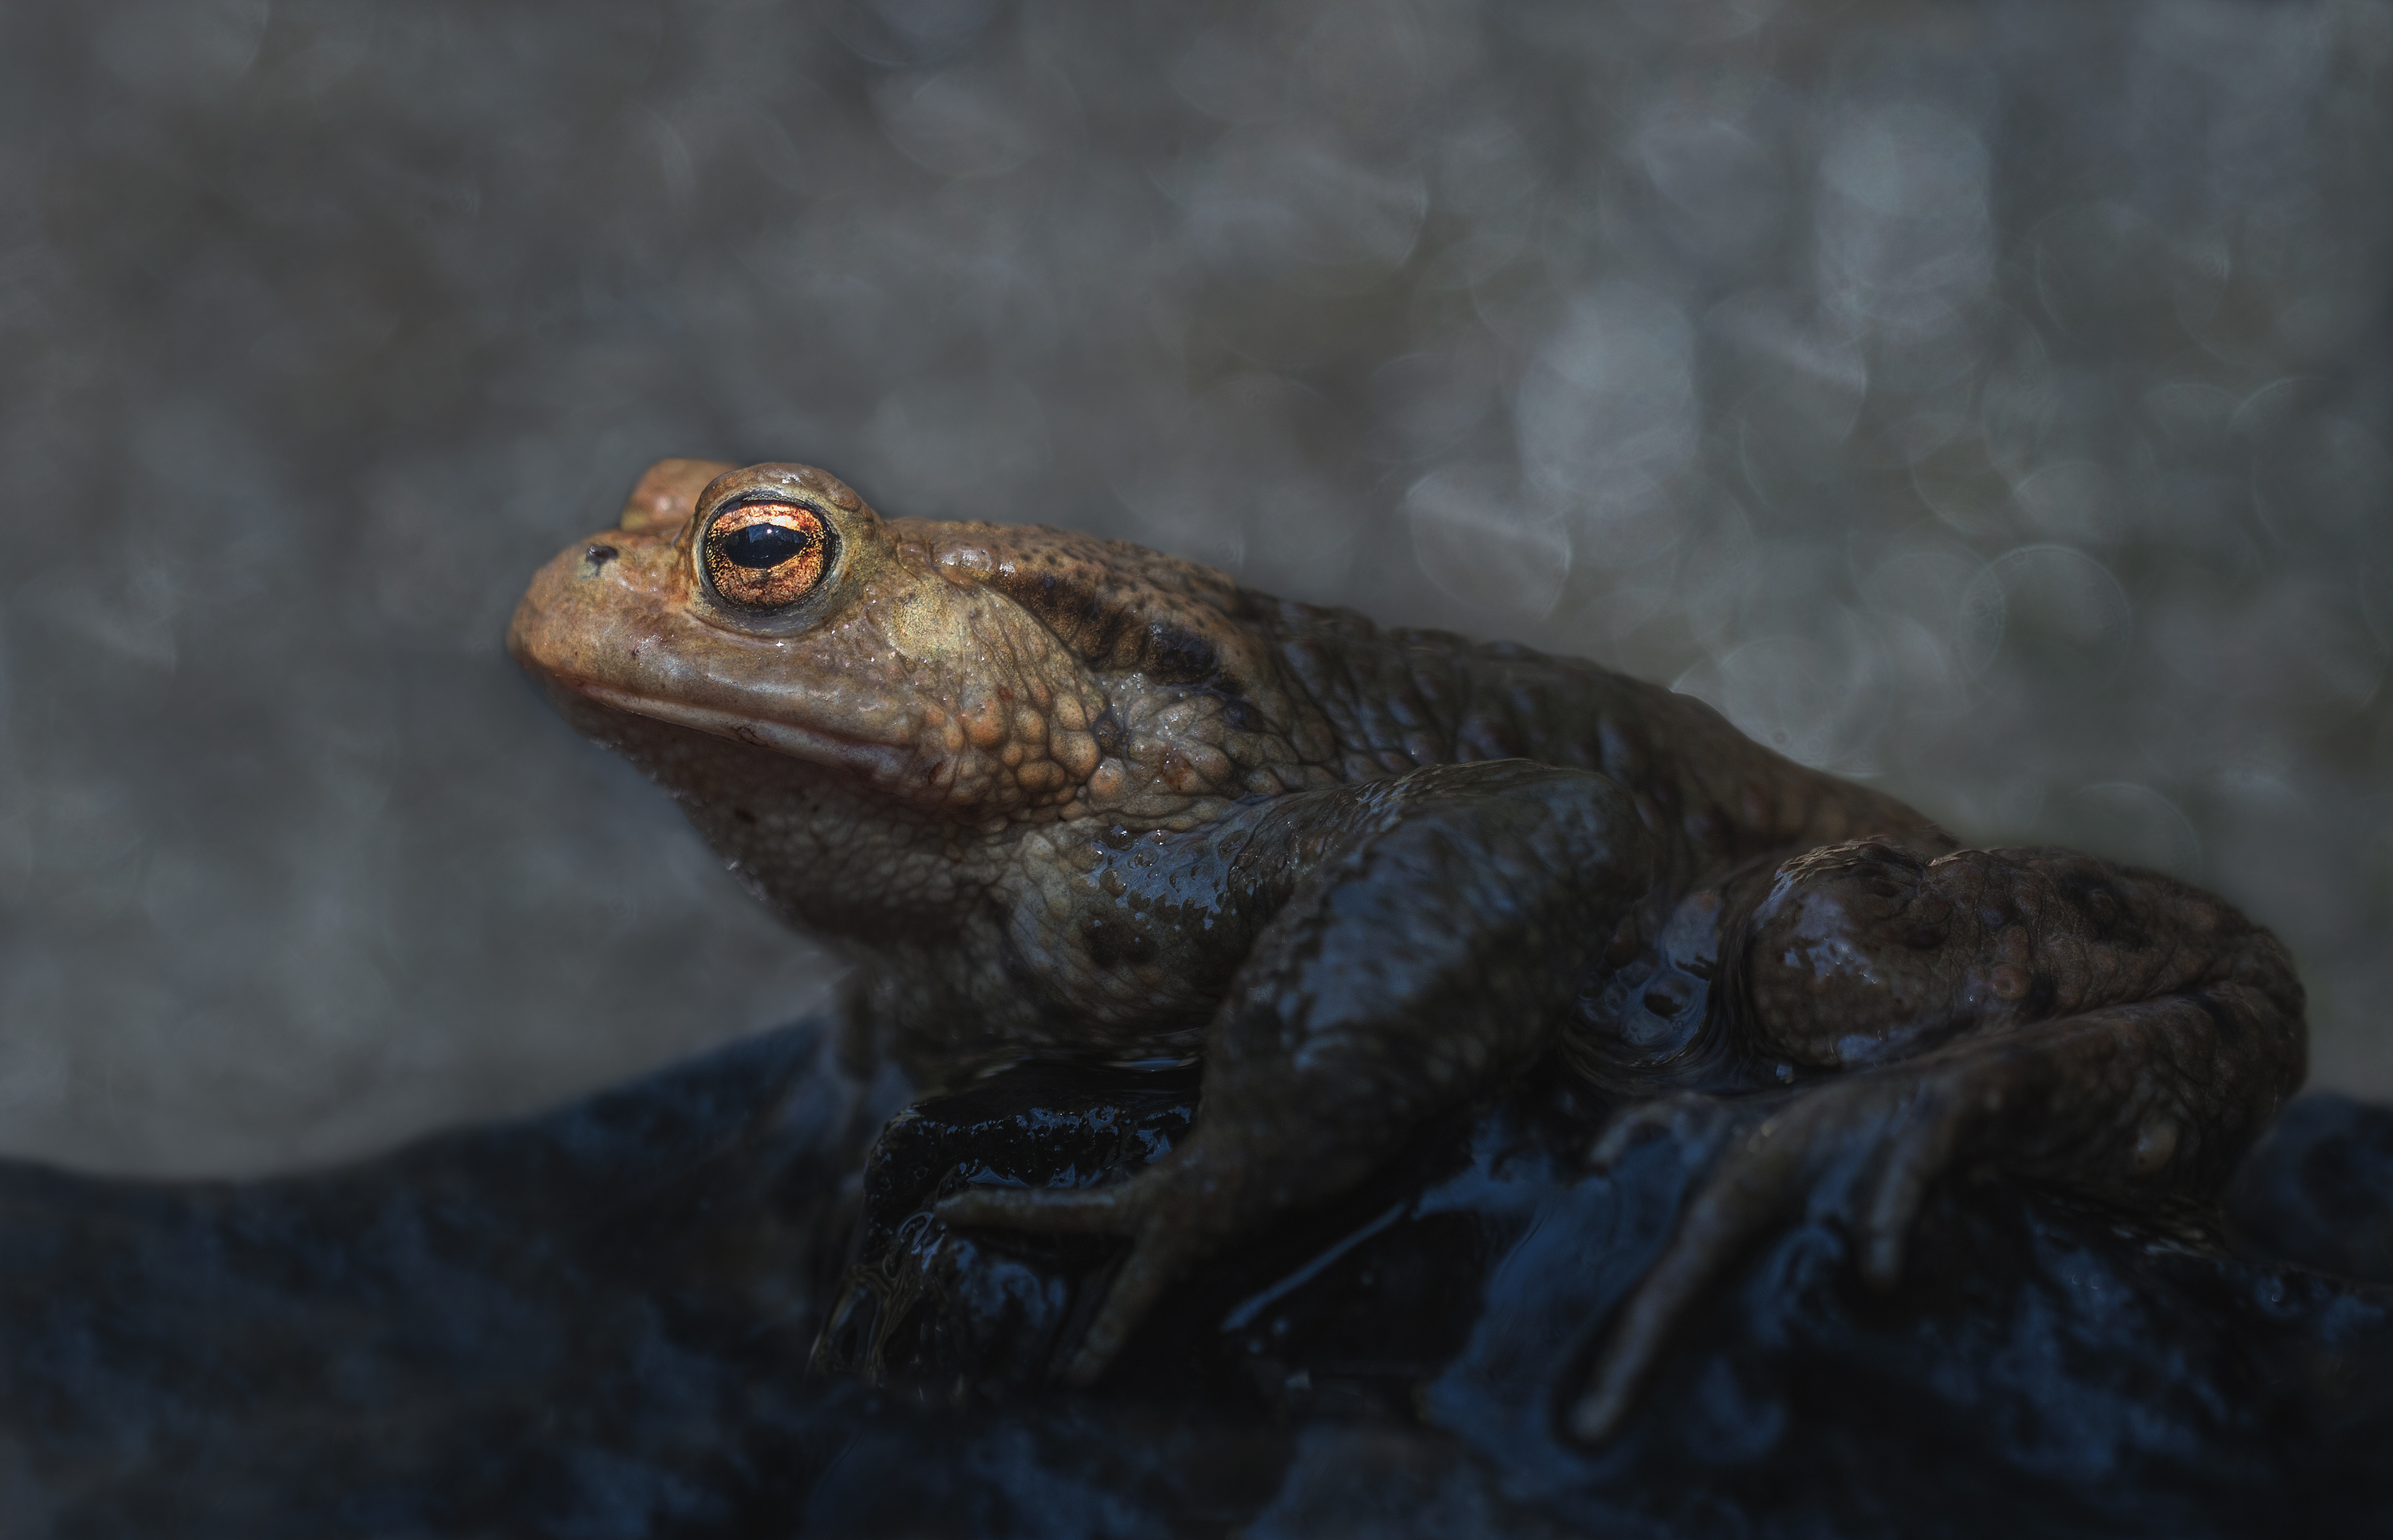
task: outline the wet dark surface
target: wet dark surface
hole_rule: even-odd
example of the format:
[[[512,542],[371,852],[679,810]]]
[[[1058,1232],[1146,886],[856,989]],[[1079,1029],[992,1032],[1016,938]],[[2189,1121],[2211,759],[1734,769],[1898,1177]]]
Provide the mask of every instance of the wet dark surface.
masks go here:
[[[804,1026],[753,1041],[530,1123],[451,1136],[381,1161],[307,1180],[167,1187],[0,1168],[0,1534],[72,1536],[1105,1534],[1926,1535],[2373,1533],[2393,1496],[2393,1111],[2308,1097],[2249,1166],[2234,1197],[2243,1256],[2169,1244],[1988,1182],[1955,1186],[1931,1207],[1903,1287],[1879,1297],[1853,1281],[1828,1214],[1785,1233],[1696,1321],[1622,1438],[1590,1452],[1558,1431],[1602,1319],[1658,1249],[1693,1168],[1693,1152],[1656,1139],[1597,1178],[1577,1158],[1601,1111],[1548,1086],[1431,1136],[1338,1208],[1300,1216],[1180,1287],[1099,1393],[1062,1393],[1040,1378],[1102,1282],[1108,1246],[947,1231],[925,1208],[967,1181],[1092,1181],[1160,1154],[1191,1116],[1193,1079],[1034,1066],[904,1115],[882,1139],[860,1191],[846,1168],[890,1101],[842,1076]]]

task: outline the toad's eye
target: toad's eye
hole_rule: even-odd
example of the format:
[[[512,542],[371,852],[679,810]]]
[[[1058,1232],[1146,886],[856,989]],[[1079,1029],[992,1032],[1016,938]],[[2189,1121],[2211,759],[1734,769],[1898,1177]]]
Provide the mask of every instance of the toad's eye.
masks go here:
[[[707,576],[716,594],[728,604],[749,608],[778,608],[806,596],[821,579],[829,553],[829,534],[816,511],[796,503],[752,503],[728,508],[712,521],[703,541],[702,558]]]

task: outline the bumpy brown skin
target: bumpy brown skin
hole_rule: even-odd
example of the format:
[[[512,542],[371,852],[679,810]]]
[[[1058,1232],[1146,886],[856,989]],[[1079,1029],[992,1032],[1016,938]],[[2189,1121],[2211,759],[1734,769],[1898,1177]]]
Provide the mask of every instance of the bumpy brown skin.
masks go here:
[[[1713,922],[1876,933],[1831,876],[1795,881],[1811,920],[1720,900],[1775,855],[1876,834],[1932,855],[1952,843],[1901,803],[1790,763],[1744,738],[1702,703],[1588,665],[1243,592],[1213,569],[1064,530],[880,518],[839,481],[812,467],[666,462],[644,477],[617,529],[569,548],[540,573],[515,617],[509,646],[576,724],[662,782],[758,894],[794,923],[852,942],[870,965],[857,1020],[926,1086],[1023,1055],[1204,1055],[1206,1097],[1192,1136],[1135,1180],[1098,1189],[978,1190],[945,1206],[951,1221],[1125,1234],[1133,1245],[1069,1372],[1093,1378],[1172,1276],[1275,1214],[1355,1182],[1427,1119],[1491,1090],[1557,1047],[1600,1063],[1613,1036],[1664,1085],[1678,1045],[1632,1042],[1605,983]],[[2272,1038],[2169,971],[2137,975],[2167,998],[2168,1026],[2121,1017],[2133,980],[2086,985],[2031,945],[2029,959],[1946,968],[1990,989],[2025,971],[2020,1010],[1945,1012],[1967,1026],[1917,1026],[1914,986],[1890,1027],[1882,996],[1862,972],[1754,973],[1756,1011],[1731,1036],[1808,1066],[1920,1056],[1806,1088],[1758,1135],[1772,1176],[1707,1188],[1673,1251],[1617,1328],[1577,1425],[1592,1435],[1611,1425],[1681,1300],[1748,1234],[1818,1174],[1818,1151],[1904,1142],[1923,1098],[1981,1109],[1941,1117],[1934,1159],[1893,1163],[1927,1174],[1955,1159],[2002,1162],[2086,1193],[2194,1202],[2300,1074],[2298,999],[2273,998]],[[777,505],[830,532],[813,587],[772,610],[732,603],[707,572],[732,574],[712,521]],[[2175,911],[2152,923],[2197,959],[2225,954]],[[2172,1107],[2175,1145],[2145,1139],[2156,1097]],[[1992,943],[1958,925],[1940,946],[1955,960]],[[1996,1069],[1951,1059],[1976,1042],[2005,1045]],[[1859,1003],[1874,1050],[1834,1024]],[[2076,1026],[2024,1027],[2070,999]]]

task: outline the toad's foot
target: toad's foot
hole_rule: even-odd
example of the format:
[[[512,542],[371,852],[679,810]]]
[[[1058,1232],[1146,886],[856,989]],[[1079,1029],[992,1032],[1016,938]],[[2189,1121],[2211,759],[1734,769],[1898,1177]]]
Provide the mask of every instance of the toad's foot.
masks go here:
[[[1811,1210],[1842,1223],[1853,1239],[1863,1278],[1883,1288],[1900,1280],[1906,1238],[1936,1180],[1961,1164],[1982,1166],[2045,1187],[2139,1212],[2196,1211],[2215,1202],[2237,1160],[2301,1078],[2298,1006],[2236,981],[2181,995],[2102,1009],[1947,1046],[1915,1059],[1737,1106],[1683,1098],[1631,1110],[1594,1152],[1607,1161],[1646,1131],[1667,1130],[1709,1144],[1726,1130],[1725,1149],[1657,1261],[1620,1310],[1569,1422],[1577,1437],[1595,1442],[1615,1431],[1680,1321],[1706,1291],[1767,1234]]]
[[[1208,1221],[1229,1209],[1224,1188],[1205,1171],[1201,1161],[1169,1156],[1165,1161],[1122,1181],[1092,1188],[972,1187],[936,1205],[935,1215],[949,1225],[1005,1229],[1039,1233],[1118,1235],[1130,1239],[1130,1248],[1112,1279],[1085,1336],[1058,1377],[1083,1389],[1096,1382],[1166,1288],[1189,1268],[1217,1249],[1227,1225]]]
[[[1617,1428],[1683,1314],[1760,1238],[1823,1200],[1856,1232],[1863,1275],[1876,1286],[1890,1286],[1900,1278],[1904,1239],[1935,1178],[1949,1166],[1967,1129],[1998,1090],[1967,1066],[1941,1065],[1886,1071],[1826,1084],[1752,1109],[1759,1118],[1706,1098],[1676,1098],[1630,1110],[1609,1130],[1595,1151],[1595,1164],[1605,1167],[1641,1135],[1664,1131],[1705,1144],[1729,1132],[1728,1147],[1684,1214],[1668,1246],[1622,1308],[1569,1425],[1576,1436],[1593,1442]]]

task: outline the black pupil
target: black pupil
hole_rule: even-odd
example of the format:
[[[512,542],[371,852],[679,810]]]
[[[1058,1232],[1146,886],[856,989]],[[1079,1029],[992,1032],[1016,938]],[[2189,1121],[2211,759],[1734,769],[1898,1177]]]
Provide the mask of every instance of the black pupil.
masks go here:
[[[810,533],[776,524],[762,523],[752,525],[718,539],[716,545],[718,552],[732,564],[753,570],[774,568],[811,549],[816,538]]]

